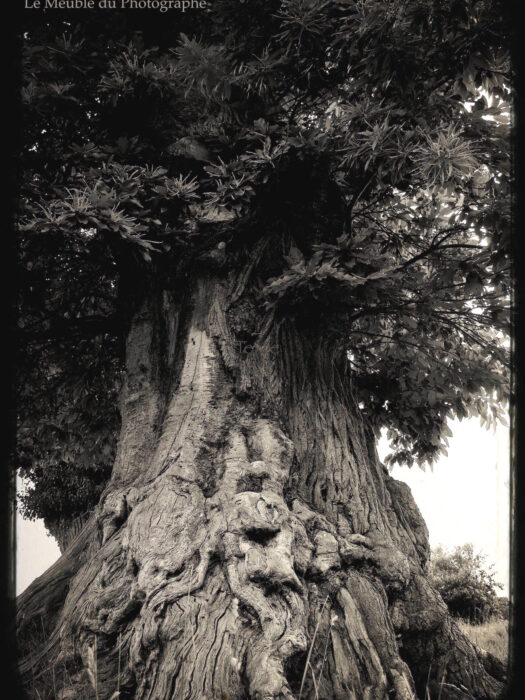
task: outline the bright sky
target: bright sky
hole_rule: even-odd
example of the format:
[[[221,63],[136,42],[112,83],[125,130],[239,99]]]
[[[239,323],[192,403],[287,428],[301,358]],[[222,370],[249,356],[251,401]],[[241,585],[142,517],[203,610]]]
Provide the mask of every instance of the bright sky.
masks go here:
[[[16,521],[17,541],[16,591],[16,594],[20,593],[37,577],[53,564],[60,555],[60,551],[54,539],[48,535],[42,520],[34,521],[24,520],[18,512]]]
[[[394,467],[392,476],[408,484],[427,524],[431,547],[441,544],[449,549],[467,543],[472,543],[477,551],[485,554],[487,565],[493,564],[497,581],[505,587],[499,593],[508,596],[509,586],[510,494],[509,490],[510,460],[509,428],[499,424],[495,431],[484,429],[476,418],[462,421],[456,420],[449,423],[453,436],[449,441],[448,455],[435,464],[432,471],[427,467],[426,472],[417,467]],[[382,459],[389,451],[387,439],[382,439],[377,447]]]
[[[433,471],[396,466],[392,473],[394,477],[408,483],[429,529],[431,547],[442,544],[448,548],[470,542],[487,557],[487,564],[493,564],[497,580],[505,586],[501,593],[508,596],[509,567],[509,429],[500,425],[495,432],[482,428],[477,419],[450,422],[453,435],[450,439],[449,454],[435,465]],[[48,535],[41,521],[33,522],[25,521],[17,514],[17,593],[21,592],[56,560],[60,553],[54,539]],[[382,438],[378,447],[381,459],[388,453],[388,442]]]

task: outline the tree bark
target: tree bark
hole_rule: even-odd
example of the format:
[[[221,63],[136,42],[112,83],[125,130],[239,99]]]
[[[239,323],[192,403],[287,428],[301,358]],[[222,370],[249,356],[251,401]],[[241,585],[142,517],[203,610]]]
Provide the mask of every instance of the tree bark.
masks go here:
[[[329,339],[303,325],[264,314],[257,318],[243,279],[233,285],[208,276],[179,298],[167,291],[152,293],[136,314],[127,340],[126,376],[121,399],[122,426],[113,474],[94,513],[75,536],[63,535],[64,555],[18,600],[20,670],[32,698],[114,697],[147,700],[335,699],[498,698],[503,690],[504,672],[463,636],[424,574],[429,552],[427,529],[407,485],[392,479],[377,458],[374,438],[356,402],[344,353]]]

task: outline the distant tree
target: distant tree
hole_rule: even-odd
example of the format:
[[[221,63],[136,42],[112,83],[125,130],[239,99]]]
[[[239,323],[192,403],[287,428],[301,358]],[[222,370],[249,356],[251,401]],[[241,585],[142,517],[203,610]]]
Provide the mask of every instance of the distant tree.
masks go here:
[[[496,600],[494,615],[498,618],[506,620],[509,620],[511,610],[510,607],[510,603],[508,597],[504,596],[498,596]]]
[[[161,700],[334,698],[411,699],[421,696],[497,698],[503,680],[464,637],[426,576],[428,532],[407,486],[393,479],[378,459],[375,440],[386,425],[393,448],[392,460],[410,464],[434,459],[447,450],[447,418],[480,414],[487,423],[497,420],[508,392],[510,263],[509,26],[500,1],[483,0],[215,0],[203,11],[26,12],[24,16],[23,123],[19,225],[19,472],[31,482],[23,503],[27,515],[43,518],[59,540],[64,556],[18,600],[21,671],[34,697],[44,697],[50,668],[62,670],[79,698],[96,648],[98,697],[110,698],[119,675],[121,698]]]
[[[435,587],[439,592],[453,615],[460,617],[472,623],[483,623],[499,612],[497,590],[502,588],[501,584],[497,583],[491,566],[486,564],[486,556],[475,551],[473,545],[469,543],[457,547],[450,553],[440,546],[432,551],[429,566],[430,579]]]

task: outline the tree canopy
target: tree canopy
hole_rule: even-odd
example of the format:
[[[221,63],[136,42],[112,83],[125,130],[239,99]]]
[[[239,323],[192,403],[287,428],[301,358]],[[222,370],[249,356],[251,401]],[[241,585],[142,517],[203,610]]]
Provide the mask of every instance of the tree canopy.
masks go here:
[[[111,468],[119,422],[118,399],[126,334],[137,300],[154,283],[165,288],[182,288],[198,274],[224,274],[248,260],[259,276],[255,306],[277,323],[287,317],[332,340],[348,355],[354,389],[364,415],[376,431],[386,426],[393,446],[392,460],[408,463],[432,460],[447,449],[447,418],[480,414],[488,424],[500,417],[508,388],[508,333],[510,284],[509,29],[502,4],[492,0],[216,0],[205,9],[185,12],[111,11],[26,13],[23,42],[23,149],[19,216],[19,468],[33,483],[24,498],[25,514],[49,519],[79,515],[95,503]],[[271,251],[271,264],[259,265],[263,250]],[[245,344],[256,342],[252,330],[245,328]]]

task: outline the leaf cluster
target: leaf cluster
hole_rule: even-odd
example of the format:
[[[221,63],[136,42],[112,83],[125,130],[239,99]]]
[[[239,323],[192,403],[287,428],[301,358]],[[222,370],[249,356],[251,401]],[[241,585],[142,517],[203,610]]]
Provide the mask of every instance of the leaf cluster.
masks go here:
[[[335,342],[347,358],[362,411],[377,431],[386,425],[394,448],[391,461],[431,461],[446,449],[447,417],[478,414],[489,424],[500,418],[508,389],[510,302],[510,106],[509,25],[498,0],[295,0],[241,3],[236,0],[216,0],[206,12],[195,15],[144,13],[112,12],[92,13],[80,23],[70,14],[54,13],[39,24],[29,12],[24,34],[22,178],[19,213],[20,255],[20,465],[35,484],[31,512],[37,515],[54,468],[66,484],[66,471],[91,463],[93,474],[107,473],[112,456],[97,453],[115,438],[118,422],[115,409],[125,336],[136,300],[152,281],[166,288],[205,273],[219,241],[224,275],[256,255],[252,295],[260,313],[290,319]],[[92,416],[101,416],[106,436],[99,437]],[[85,376],[85,394],[72,389]]]

